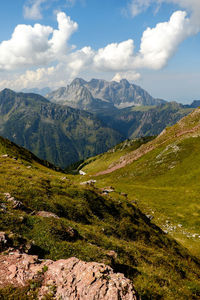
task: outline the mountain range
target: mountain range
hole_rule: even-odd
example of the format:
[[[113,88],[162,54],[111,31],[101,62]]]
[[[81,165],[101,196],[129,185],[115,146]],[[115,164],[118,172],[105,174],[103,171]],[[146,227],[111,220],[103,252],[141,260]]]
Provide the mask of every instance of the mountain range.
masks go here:
[[[121,80],[120,83],[114,82],[107,82],[103,80],[93,79],[89,82],[77,77],[67,88],[62,88],[48,95],[49,100],[40,95],[32,93],[19,93],[6,89],[0,92],[0,134],[5,137],[18,144],[27,148],[42,159],[47,160],[60,167],[64,168],[78,161],[106,151],[113,146],[128,138],[157,135],[167,126],[172,125],[189,113],[198,105],[198,101],[186,106],[173,102],[168,102],[161,100],[155,99],[140,87],[130,83],[126,80]]]
[[[175,124],[177,121],[197,107],[199,102],[195,101],[190,105],[185,105],[174,102],[169,102],[159,99],[153,98],[150,94],[140,87],[134,84],[129,83],[126,79],[123,79],[119,82],[112,81],[110,82],[99,79],[92,79],[88,82],[80,78],[76,78],[67,87],[63,87],[46,95],[49,100],[54,103],[64,104],[73,107],[92,112],[107,126],[112,128],[121,133],[124,138],[132,138],[141,136],[156,135],[160,133],[165,127]]]
[[[50,93],[46,95],[46,98],[53,102],[70,106],[76,108],[87,110],[93,112],[97,112],[105,110],[119,109],[134,106],[150,106],[165,103],[165,100],[155,99],[139,86],[130,83],[125,79],[123,79],[119,82],[112,81],[110,82],[104,80],[98,79],[93,79],[88,82],[80,78],[76,78],[66,87],[62,87],[57,90]]]

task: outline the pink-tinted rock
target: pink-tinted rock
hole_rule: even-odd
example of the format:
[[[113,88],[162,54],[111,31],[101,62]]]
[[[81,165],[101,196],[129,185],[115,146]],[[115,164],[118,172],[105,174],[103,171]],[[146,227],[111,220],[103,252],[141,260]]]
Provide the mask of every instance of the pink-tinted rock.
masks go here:
[[[40,281],[42,277],[42,284],[38,292],[38,299],[42,299],[44,295],[48,294],[54,297],[54,299],[79,300],[134,300],[138,299],[132,283],[129,279],[125,278],[123,274],[113,272],[112,268],[103,264],[92,262],[87,263],[78,259],[73,257],[65,260],[52,261],[50,260],[38,260],[37,257],[25,254],[21,254],[17,251],[9,254],[0,256],[0,287],[4,287],[7,285],[24,286],[32,279],[37,279],[40,273]]]
[[[47,217],[47,218],[51,217],[59,219],[59,217],[55,214],[51,212],[43,211],[39,211],[35,214],[42,217]]]

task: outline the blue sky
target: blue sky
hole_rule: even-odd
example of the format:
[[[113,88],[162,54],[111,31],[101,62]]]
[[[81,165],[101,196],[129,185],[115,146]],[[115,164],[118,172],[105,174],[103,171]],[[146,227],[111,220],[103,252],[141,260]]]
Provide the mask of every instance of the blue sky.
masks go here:
[[[68,84],[74,77],[82,77],[89,80],[93,77],[109,80],[118,80],[125,78],[143,87],[155,97],[182,102],[190,102],[195,99],[200,99],[200,90],[199,86],[200,78],[200,0],[194,0],[78,0],[7,0],[0,3],[0,88],[8,87],[15,89],[49,86],[53,89]]]

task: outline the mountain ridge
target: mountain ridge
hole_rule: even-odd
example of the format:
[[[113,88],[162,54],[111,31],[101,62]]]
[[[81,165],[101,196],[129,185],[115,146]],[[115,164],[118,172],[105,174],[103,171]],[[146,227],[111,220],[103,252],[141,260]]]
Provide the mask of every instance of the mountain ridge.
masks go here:
[[[41,158],[49,161],[63,168],[72,163],[89,156],[93,153],[98,153],[103,152],[110,147],[123,139],[119,133],[108,127],[90,113],[69,107],[54,104],[42,96],[35,94],[16,93],[10,90],[6,89],[0,92],[0,134],[14,142],[28,149]]]
[[[136,85],[130,83],[125,79],[123,79],[119,82],[113,81],[109,82],[105,80],[99,79],[92,79],[88,82],[80,78],[76,78],[65,88],[61,88],[51,93],[46,95],[46,96],[50,101],[58,103],[66,104],[73,107],[91,111],[94,112],[97,110],[92,106],[92,102],[96,102],[101,101],[100,103],[103,105],[110,105],[110,107],[119,109],[136,105],[137,106],[146,105],[156,105],[167,102],[163,100],[156,99],[151,96],[144,90],[140,87]],[[85,95],[81,94],[79,90],[84,91]],[[88,104],[87,99],[89,102]]]

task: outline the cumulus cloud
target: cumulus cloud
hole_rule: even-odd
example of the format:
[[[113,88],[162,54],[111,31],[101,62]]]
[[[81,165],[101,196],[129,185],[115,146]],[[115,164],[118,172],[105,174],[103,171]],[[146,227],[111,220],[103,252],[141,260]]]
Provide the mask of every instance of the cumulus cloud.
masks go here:
[[[142,36],[140,48],[139,52],[136,56],[134,62],[134,66],[136,69],[143,68],[148,68],[156,70],[163,68],[167,63],[172,56],[177,50],[178,46],[186,39],[190,36],[197,34],[200,30],[200,0],[133,0],[127,5],[133,17],[147,9],[151,4],[155,3],[159,5],[165,2],[179,5],[182,8],[186,9],[186,11],[177,11],[173,13],[169,21],[167,22],[158,23],[154,28],[147,28],[144,32]]]
[[[10,40],[0,43],[0,70],[11,70],[30,66],[34,66],[45,65],[53,61],[61,59],[60,54],[66,54],[67,48],[67,42],[73,32],[77,30],[78,25],[63,13],[61,11],[57,16],[58,26],[58,30],[53,30],[53,28],[48,26],[43,26],[39,24],[35,24],[33,27],[29,25],[18,25],[15,29]],[[52,37],[50,38],[51,33]]]
[[[157,24],[155,28],[148,28],[144,32],[141,41],[140,51],[135,60],[135,67],[139,68],[146,67],[152,69],[160,69],[165,66],[169,59],[174,53],[181,42],[190,35],[189,19],[186,16],[186,12],[181,11],[177,11],[170,18],[169,22],[165,22]]]
[[[134,56],[134,41],[130,39],[129,40],[119,43],[113,43],[108,45],[104,48],[99,49],[94,57],[94,66],[99,70],[105,70],[109,71],[110,70],[115,71],[120,70],[124,70],[131,67],[131,65],[130,65],[134,59],[133,54]]]
[[[200,30],[200,1],[198,0],[162,0],[162,2],[166,1],[167,2],[176,4],[185,9],[189,12],[191,12],[190,23],[190,29],[192,34],[197,34]]]
[[[68,69],[72,70],[71,71],[70,73],[72,78],[78,75],[83,69],[87,68],[92,67],[93,63],[93,60],[95,55],[95,51],[90,47],[85,47],[72,53],[66,58],[66,62]]]
[[[71,20],[69,16],[66,16],[66,14],[62,12],[61,12],[57,14],[58,28],[58,30],[54,30],[53,33],[52,39],[49,41],[50,47],[51,45],[51,50],[56,56],[60,54],[66,54],[67,48],[67,42],[70,38],[73,33],[78,29],[78,24],[75,22]]]

